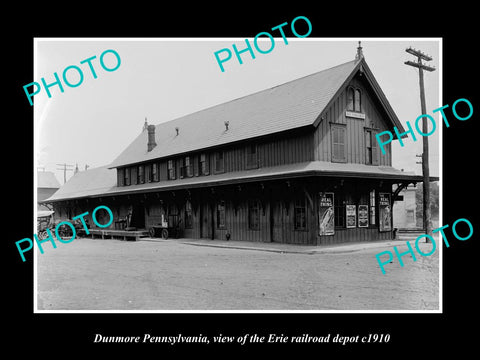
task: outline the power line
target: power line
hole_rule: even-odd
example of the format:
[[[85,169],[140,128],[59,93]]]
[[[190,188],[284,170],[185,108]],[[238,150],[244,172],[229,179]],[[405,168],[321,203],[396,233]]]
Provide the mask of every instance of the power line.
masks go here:
[[[64,185],[66,182],[66,172],[69,171],[74,171],[74,169],[68,168],[66,167],[73,167],[74,165],[63,163],[65,164],[55,164],[59,166],[63,166],[63,169],[61,168],[57,168],[57,170],[62,170],[64,171]]]

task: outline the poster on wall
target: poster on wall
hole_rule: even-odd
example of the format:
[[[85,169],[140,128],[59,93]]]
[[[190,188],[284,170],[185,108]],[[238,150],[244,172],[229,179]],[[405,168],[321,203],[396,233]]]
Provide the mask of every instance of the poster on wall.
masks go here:
[[[334,235],[334,193],[320,193],[319,210],[319,235]]]
[[[382,231],[391,231],[392,227],[391,222],[391,211],[390,194],[386,193],[379,193],[379,230]]]
[[[367,227],[369,226],[368,213],[368,205],[358,205],[358,227]]]
[[[348,205],[347,203],[346,208],[346,227],[349,228],[355,228],[356,226],[356,205]]]

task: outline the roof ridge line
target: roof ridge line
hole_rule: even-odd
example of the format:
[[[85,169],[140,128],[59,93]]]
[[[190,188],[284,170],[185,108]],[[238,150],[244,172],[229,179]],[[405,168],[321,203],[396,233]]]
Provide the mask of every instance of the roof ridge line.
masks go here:
[[[236,101],[244,98],[258,94],[275,88],[306,78],[320,73],[326,71],[334,69],[341,66],[345,66],[347,64],[356,62],[356,60],[351,60],[346,62],[321,70],[305,75],[301,77],[290,80],[280,84],[251,93],[242,96],[220,103],[206,107],[190,113],[185,114],[170,120],[156,124],[154,123],[155,127],[166,124],[191,115],[210,109]]]

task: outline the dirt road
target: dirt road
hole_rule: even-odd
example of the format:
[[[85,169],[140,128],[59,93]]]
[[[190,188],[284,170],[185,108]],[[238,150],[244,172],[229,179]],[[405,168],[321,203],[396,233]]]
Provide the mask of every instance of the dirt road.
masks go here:
[[[403,257],[405,267],[401,267],[396,258],[392,264],[386,265],[386,275],[382,275],[375,258],[375,254],[392,248],[370,249],[348,252],[304,254],[300,253],[282,253],[228,248],[195,246],[174,241],[146,241],[132,242],[113,240],[78,239],[68,244],[59,244],[56,249],[45,247],[45,254],[38,253],[38,310],[328,310],[400,310],[437,310],[439,306],[438,252],[428,257],[418,256],[415,263],[409,255]],[[429,248],[427,244],[421,244],[426,254]]]

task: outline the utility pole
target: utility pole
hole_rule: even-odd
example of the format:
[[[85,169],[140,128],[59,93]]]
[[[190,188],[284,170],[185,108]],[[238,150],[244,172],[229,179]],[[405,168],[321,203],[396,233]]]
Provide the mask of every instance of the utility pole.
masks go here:
[[[430,195],[429,166],[429,156],[428,137],[423,135],[423,149],[422,158],[423,190],[423,225],[425,232],[425,234],[432,235],[431,226]],[[431,72],[436,69],[421,62],[422,60],[431,61],[433,58],[420,51],[410,47],[405,50],[408,53],[417,57],[417,62],[411,61],[406,61],[405,64],[419,69],[419,82],[420,90],[421,112],[422,114],[426,114],[425,94],[424,87],[424,79],[423,70]],[[422,122],[422,133],[428,133],[428,126],[426,117],[423,117]]]
[[[68,168],[66,167],[73,167],[73,165],[70,165],[65,163],[63,164],[57,164],[55,165],[62,166],[63,166],[63,169],[61,168],[57,168],[57,170],[62,170],[64,171],[64,185],[66,182],[66,172],[69,171],[74,171],[74,169]]]

